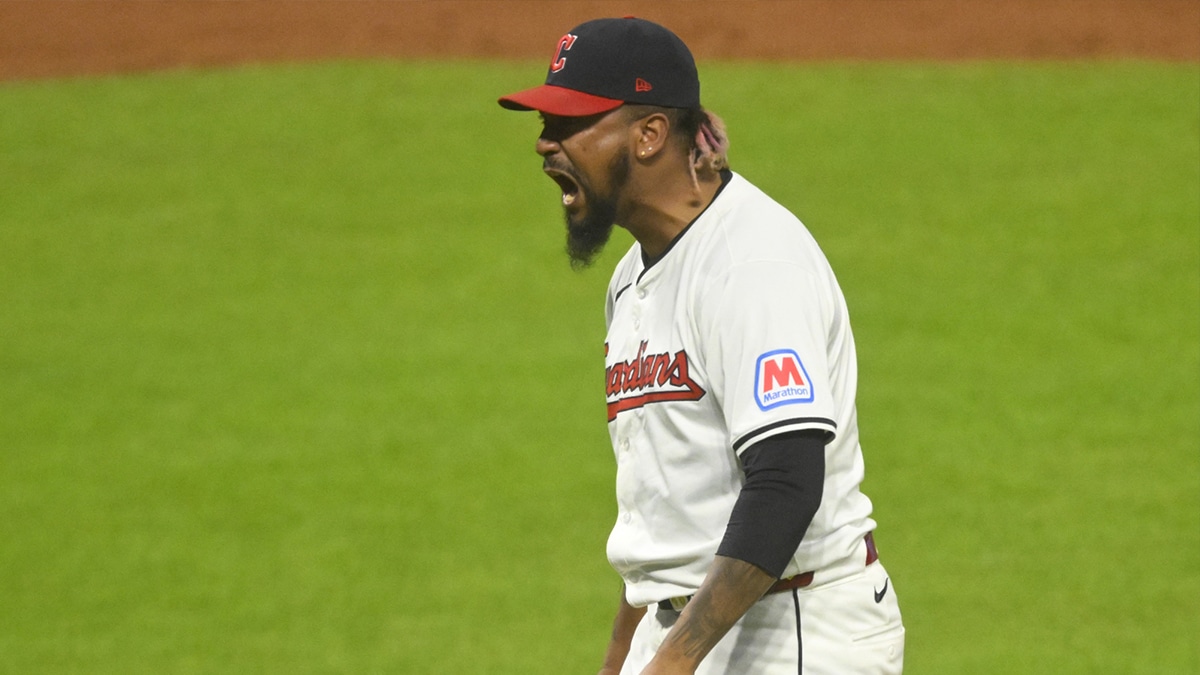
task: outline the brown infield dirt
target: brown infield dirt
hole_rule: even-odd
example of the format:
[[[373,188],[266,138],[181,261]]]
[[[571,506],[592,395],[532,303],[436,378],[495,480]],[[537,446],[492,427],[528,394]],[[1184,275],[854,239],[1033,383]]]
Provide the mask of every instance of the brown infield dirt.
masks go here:
[[[510,0],[0,0],[0,81],[276,61],[308,61],[332,58],[548,58],[561,34],[578,23],[595,17],[636,15],[663,23],[679,33],[700,59],[813,60],[1113,59],[1124,58],[1200,62],[1200,2],[1194,0],[747,0],[743,1],[665,0],[654,1]]]

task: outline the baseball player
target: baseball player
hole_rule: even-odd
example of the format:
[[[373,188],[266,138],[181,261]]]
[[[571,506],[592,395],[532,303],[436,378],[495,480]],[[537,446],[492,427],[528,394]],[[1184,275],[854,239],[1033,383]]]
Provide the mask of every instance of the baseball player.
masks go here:
[[[584,266],[600,251],[616,223],[637,240],[617,266],[607,292],[606,385],[608,423],[617,463],[617,519],[608,542],[607,556],[624,581],[602,673],[759,673],[818,674],[901,673],[905,638],[893,582],[877,557],[871,501],[859,490],[864,470],[855,417],[856,357],[846,304],[830,265],[799,219],[726,165],[728,141],[721,120],[701,107],[698,73],[688,47],[666,28],[642,19],[590,20],[559,38],[544,85],[500,98],[506,109],[539,111],[545,124],[536,146],[546,172],[561,188],[570,258]]]

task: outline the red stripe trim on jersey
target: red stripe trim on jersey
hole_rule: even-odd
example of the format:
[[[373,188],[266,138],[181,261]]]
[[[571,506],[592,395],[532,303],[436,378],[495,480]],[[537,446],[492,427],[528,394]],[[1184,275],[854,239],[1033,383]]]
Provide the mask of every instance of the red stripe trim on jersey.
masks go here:
[[[608,403],[607,409],[608,413],[608,421],[614,421],[619,413],[640,408],[653,403],[687,401],[698,401],[707,393],[697,386],[684,391],[658,392],[645,394],[640,396],[631,397]]]

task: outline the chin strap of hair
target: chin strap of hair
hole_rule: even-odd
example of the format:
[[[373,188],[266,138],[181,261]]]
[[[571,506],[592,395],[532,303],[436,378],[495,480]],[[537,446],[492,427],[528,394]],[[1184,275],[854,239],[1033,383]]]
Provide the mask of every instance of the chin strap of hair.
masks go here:
[[[729,142],[723,120],[715,114],[707,110],[702,110],[704,117],[700,123],[694,142],[691,160],[691,177],[694,188],[699,189],[697,170],[713,173],[728,168],[728,161],[727,157]]]

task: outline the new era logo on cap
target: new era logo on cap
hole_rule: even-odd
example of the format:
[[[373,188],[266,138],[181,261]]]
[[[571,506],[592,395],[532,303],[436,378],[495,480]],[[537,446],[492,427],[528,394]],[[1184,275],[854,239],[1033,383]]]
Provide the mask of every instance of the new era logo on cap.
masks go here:
[[[654,105],[677,108],[698,108],[700,104],[700,84],[693,57],[681,39],[666,28],[646,20],[628,17],[619,19],[597,19],[577,26],[559,39],[544,84],[500,98],[499,105],[512,110],[534,110],[560,116],[587,116],[611,110],[625,103]]]

